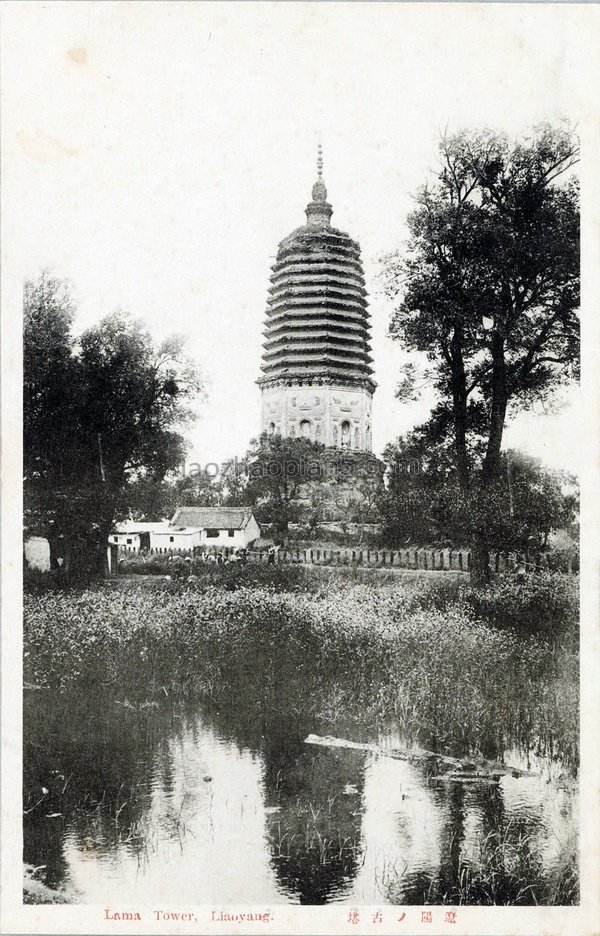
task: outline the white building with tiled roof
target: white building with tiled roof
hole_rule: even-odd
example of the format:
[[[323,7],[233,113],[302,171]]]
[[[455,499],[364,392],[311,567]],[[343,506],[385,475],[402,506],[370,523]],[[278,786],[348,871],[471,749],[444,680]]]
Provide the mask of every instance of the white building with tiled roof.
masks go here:
[[[198,545],[205,546],[244,548],[248,546],[260,537],[260,528],[250,508],[240,507],[179,507],[169,524],[170,533],[193,529],[198,531],[199,535]]]
[[[202,546],[245,548],[260,537],[260,528],[250,508],[228,507],[179,507],[171,520],[154,522],[129,520],[118,523],[109,538],[110,543],[135,552],[141,549],[178,550],[187,550]]]
[[[153,522],[145,521],[124,520],[116,523],[112,533],[109,537],[109,543],[133,550],[137,550],[156,546],[153,541],[154,537],[161,531],[169,530],[169,520]]]

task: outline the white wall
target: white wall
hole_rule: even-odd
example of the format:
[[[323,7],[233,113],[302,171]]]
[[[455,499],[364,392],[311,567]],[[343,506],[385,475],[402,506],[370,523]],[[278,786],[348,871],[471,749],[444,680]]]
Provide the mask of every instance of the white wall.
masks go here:
[[[218,537],[211,538],[207,537],[205,529],[200,531],[186,532],[170,530],[150,533],[150,548],[167,550],[190,550],[199,545],[207,548],[213,546],[219,548],[228,547],[237,549],[247,547],[249,543],[260,537],[260,527],[252,516],[245,528],[241,530],[234,530],[234,535],[230,537],[227,529],[220,529]],[[110,535],[109,543],[134,550],[140,550],[140,538],[138,534],[115,533]]]
[[[254,517],[252,516],[243,531],[245,541],[243,546],[246,546],[250,543],[259,538],[261,534],[260,527]]]
[[[192,533],[186,533],[179,531],[171,531],[163,533],[151,533],[150,538],[150,544],[153,549],[159,548],[166,549],[193,549],[193,547],[200,545],[201,539],[200,532],[196,531]]]
[[[109,536],[109,543],[131,548],[132,549],[140,549],[140,539],[138,534],[130,533],[114,533]]]
[[[341,447],[342,425],[346,420],[350,425],[350,448],[355,450],[372,451],[372,426],[371,422],[372,394],[365,388],[349,388],[331,385],[287,386],[265,387],[262,392],[262,431],[269,432],[274,424],[274,431],[284,436],[302,436],[301,423],[306,420],[310,423],[310,438],[327,446]]]
[[[39,571],[45,572],[50,570],[50,548],[48,540],[45,537],[29,537],[25,542],[24,546],[26,562],[31,569]]]
[[[220,529],[218,537],[206,537],[206,530],[202,530],[201,544],[206,547],[214,546],[220,548],[224,547],[243,548],[247,547],[251,542],[260,537],[260,527],[252,516],[244,529],[235,529],[233,536],[230,537],[227,529]]]

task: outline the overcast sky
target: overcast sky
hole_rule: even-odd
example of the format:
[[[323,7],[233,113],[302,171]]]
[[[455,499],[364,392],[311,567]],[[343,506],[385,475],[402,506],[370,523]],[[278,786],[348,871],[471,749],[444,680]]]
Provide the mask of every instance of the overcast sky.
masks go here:
[[[587,20],[571,7],[501,5],[340,4],[29,3],[6,8],[4,67],[12,82],[5,112],[5,162],[10,168],[10,189],[19,199],[3,234],[27,277],[45,267],[73,282],[80,329],[120,306],[146,321],[156,336],[182,332],[206,380],[209,397],[193,434],[192,461],[208,462],[243,453],[260,424],[259,366],[269,271],[280,239],[301,224],[315,174],[316,143],[320,132],[324,150],[324,175],[334,210],[333,223],[360,241],[371,306],[376,390],[373,421],[375,450],[427,417],[429,399],[409,405],[394,400],[394,389],[405,352],[386,337],[391,310],[377,281],[380,256],[402,245],[412,195],[434,168],[440,131],[487,125],[515,134],[541,121],[581,120],[583,108],[594,106],[597,89],[581,87],[579,64],[591,40]],[[551,464],[577,469],[578,423],[573,402],[557,416],[521,416],[507,434],[508,443],[532,451]]]

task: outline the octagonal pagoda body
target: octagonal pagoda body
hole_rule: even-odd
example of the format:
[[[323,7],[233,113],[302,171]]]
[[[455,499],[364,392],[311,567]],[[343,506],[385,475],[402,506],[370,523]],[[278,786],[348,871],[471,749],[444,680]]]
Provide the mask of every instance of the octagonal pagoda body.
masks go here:
[[[372,452],[372,399],[375,388],[370,350],[370,327],[365,286],[359,244],[348,235],[330,225],[332,210],[321,174],[322,160],[319,152],[319,176],[313,188],[312,200],[306,208],[307,222],[281,241],[271,274],[260,384],[262,393],[262,431],[287,436],[304,436],[330,447]]]

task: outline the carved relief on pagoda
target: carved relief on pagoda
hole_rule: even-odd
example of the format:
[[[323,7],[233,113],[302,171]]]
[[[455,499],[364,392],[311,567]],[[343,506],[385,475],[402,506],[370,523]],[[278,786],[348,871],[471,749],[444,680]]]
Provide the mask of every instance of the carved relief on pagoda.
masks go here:
[[[344,387],[325,385],[320,386],[318,396],[310,386],[296,386],[276,385],[262,388],[263,410],[262,431],[269,433],[277,432],[292,437],[304,437],[328,446],[360,451],[371,451],[371,394],[368,389],[361,387]]]

